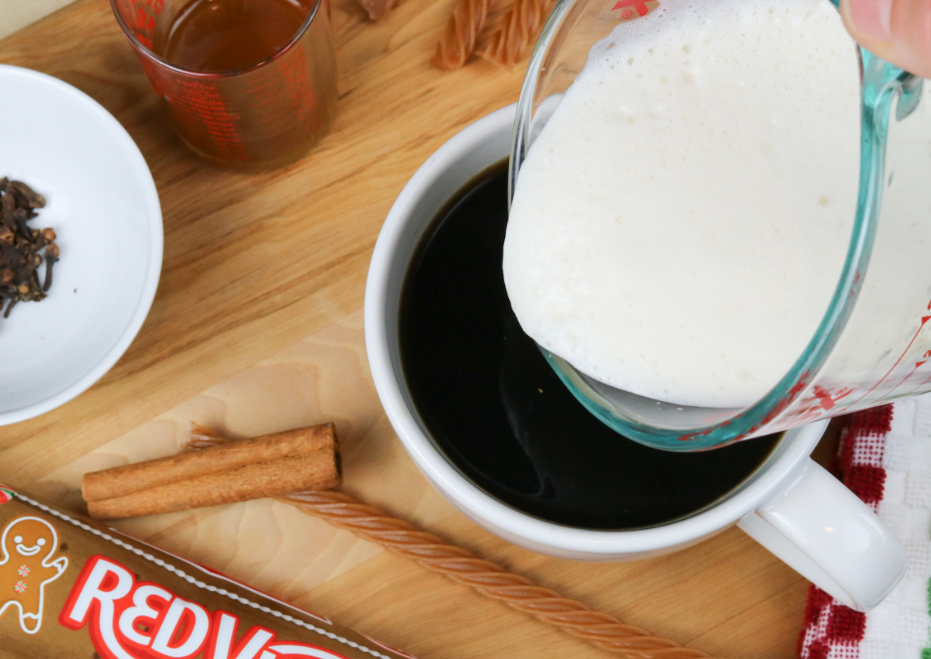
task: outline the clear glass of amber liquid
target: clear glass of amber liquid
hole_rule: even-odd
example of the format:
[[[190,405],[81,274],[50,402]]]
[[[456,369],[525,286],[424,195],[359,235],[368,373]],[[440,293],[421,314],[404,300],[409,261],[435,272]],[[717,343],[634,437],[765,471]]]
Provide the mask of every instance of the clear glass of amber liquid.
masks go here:
[[[110,0],[117,20],[132,44],[156,93],[161,97],[181,138],[198,154],[214,163],[242,168],[269,169],[300,159],[328,130],[335,115],[337,94],[335,56],[326,0]]]

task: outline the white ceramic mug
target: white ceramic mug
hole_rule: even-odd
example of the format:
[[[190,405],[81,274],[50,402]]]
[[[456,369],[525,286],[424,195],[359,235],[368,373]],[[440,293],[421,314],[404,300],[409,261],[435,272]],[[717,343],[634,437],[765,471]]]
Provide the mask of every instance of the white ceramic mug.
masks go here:
[[[845,604],[862,611],[874,607],[894,588],[906,570],[906,555],[903,546],[867,506],[809,457],[824,431],[827,420],[790,430],[765,462],[745,483],[699,514],[656,527],[627,531],[598,531],[557,525],[528,515],[489,496],[461,474],[438,449],[417,412],[405,383],[398,348],[398,321],[401,292],[408,265],[425,231],[442,207],[478,173],[508,156],[515,106],[507,106],[475,122],[448,141],[421,166],[398,197],[381,230],[369,270],[365,298],[365,334],[369,362],[378,394],[391,422],[410,455],[432,484],[463,513],[490,531],[526,548],[560,557],[585,560],[627,560],[654,556],[688,547],[735,524],[808,579]]]

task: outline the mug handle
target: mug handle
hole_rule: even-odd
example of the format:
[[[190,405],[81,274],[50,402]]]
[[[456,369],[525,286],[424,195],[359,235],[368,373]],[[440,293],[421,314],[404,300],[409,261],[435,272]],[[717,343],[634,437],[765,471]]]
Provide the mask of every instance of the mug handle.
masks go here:
[[[868,611],[881,602],[899,582],[905,573],[907,561],[905,549],[901,543],[867,505],[813,460],[809,459],[800,472],[783,489],[737,523],[741,529],[787,564],[840,602],[859,611]]]

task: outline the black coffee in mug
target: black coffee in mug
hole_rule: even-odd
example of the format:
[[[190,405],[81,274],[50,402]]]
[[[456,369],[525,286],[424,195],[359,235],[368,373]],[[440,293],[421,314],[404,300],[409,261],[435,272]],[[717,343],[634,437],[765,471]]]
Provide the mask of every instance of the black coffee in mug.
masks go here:
[[[406,382],[416,408],[436,446],[465,477],[494,498],[525,513],[562,525],[603,530],[633,529],[664,524],[698,512],[740,486],[766,459],[781,436],[760,438],[702,453],[672,453],[645,447],[614,432],[586,410],[560,381],[531,339],[520,328],[506,294],[502,271],[502,252],[507,220],[507,167],[505,161],[476,177],[441,211],[425,233],[405,278],[400,311],[400,355]]]

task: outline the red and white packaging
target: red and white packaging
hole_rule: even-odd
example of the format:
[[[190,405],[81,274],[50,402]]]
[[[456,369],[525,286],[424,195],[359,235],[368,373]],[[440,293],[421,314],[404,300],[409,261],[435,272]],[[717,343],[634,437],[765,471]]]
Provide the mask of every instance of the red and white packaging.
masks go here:
[[[123,535],[106,526],[56,508],[10,488],[0,487],[0,659],[29,659],[63,657],[78,659],[247,659],[412,659],[408,656],[318,616],[283,603],[218,574]]]

